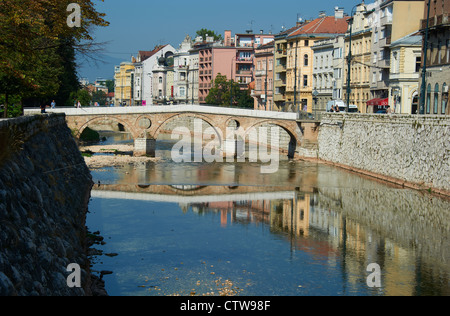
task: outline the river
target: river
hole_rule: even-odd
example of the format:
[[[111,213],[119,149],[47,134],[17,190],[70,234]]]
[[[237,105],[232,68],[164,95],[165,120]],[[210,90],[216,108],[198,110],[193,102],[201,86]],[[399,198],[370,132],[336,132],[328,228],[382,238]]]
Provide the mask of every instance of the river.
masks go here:
[[[332,296],[450,295],[449,243],[450,201],[426,193],[394,186],[329,166],[309,162],[281,160],[278,173],[262,175],[259,163],[240,162],[226,163],[173,163],[169,153],[174,143],[165,139],[157,141],[157,161],[119,167],[92,169],[94,184],[87,222],[90,232],[99,231],[105,243],[94,247],[104,252],[93,259],[93,270],[114,272],[103,276],[108,294],[118,296],[217,295],[266,296]],[[127,138],[108,137],[104,144],[130,142]]]

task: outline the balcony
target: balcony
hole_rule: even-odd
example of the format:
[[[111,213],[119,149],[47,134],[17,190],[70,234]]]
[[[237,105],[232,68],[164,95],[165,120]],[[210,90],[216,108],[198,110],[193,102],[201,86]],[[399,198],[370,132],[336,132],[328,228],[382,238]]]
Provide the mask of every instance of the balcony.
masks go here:
[[[389,47],[391,43],[391,36],[386,36],[388,37],[385,37],[379,40],[379,46],[382,47]]]
[[[277,51],[276,49],[276,53],[278,54],[279,58],[280,56],[287,57],[287,50],[285,49],[279,49]]]
[[[379,61],[378,59],[377,65],[378,67],[385,68],[390,68],[390,59],[380,59]]]
[[[429,23],[429,27],[434,27],[449,23],[448,13],[445,13],[442,15],[431,17],[430,16]],[[421,25],[422,29],[426,29],[427,23],[427,19],[423,19],[422,21],[421,19]]]
[[[236,59],[236,63],[253,63],[253,58],[250,57],[248,58],[237,57]]]
[[[392,15],[386,15],[380,19],[380,24],[383,25],[388,25],[392,24]]]
[[[252,75],[252,71],[250,70],[239,70],[235,73],[237,74],[242,75]]]
[[[286,85],[286,80],[275,80],[275,87],[285,87]]]
[[[269,71],[263,70],[256,70],[255,73],[255,75],[256,77],[267,76],[265,75],[269,73]]]

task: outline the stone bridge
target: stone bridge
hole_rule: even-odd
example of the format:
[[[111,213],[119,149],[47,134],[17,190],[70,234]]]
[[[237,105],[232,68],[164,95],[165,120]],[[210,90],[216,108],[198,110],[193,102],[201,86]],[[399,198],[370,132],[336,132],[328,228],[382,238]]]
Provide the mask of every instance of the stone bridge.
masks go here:
[[[236,143],[239,137],[245,141],[250,137],[250,133],[261,126],[277,126],[288,135],[288,140],[284,146],[279,147],[280,151],[287,153],[289,157],[293,158],[300,147],[306,142],[317,142],[319,122],[297,120],[297,113],[274,112],[194,105],[179,105],[175,106],[117,107],[96,107],[48,109],[48,113],[65,113],[67,124],[77,139],[87,127],[106,120],[111,120],[121,124],[133,137],[135,146],[134,155],[147,155],[154,156],[156,140],[161,133],[167,133],[170,122],[177,119],[190,118],[199,119],[214,131],[215,139],[220,143],[222,152],[226,155],[236,155]],[[230,128],[236,131],[232,140],[227,134]],[[26,114],[32,114],[33,110],[26,110]]]

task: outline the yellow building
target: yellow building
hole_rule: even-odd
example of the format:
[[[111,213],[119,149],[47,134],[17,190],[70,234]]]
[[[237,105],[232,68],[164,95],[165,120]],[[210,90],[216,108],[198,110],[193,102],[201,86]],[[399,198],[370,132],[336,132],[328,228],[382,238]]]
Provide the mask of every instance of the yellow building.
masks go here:
[[[326,16],[322,14],[315,20],[303,24],[286,37],[286,78],[285,101],[285,109],[288,111],[297,111],[301,110],[305,111],[312,112],[312,105],[313,98],[312,94],[313,88],[313,52],[312,47],[316,41],[335,37],[340,34],[345,34],[347,27],[347,17],[343,15],[343,10],[336,8],[334,16]]]
[[[372,14],[362,2],[356,9],[356,11],[350,24],[351,28],[351,38],[349,31],[346,35],[345,40],[345,53],[347,57],[349,53],[349,45],[351,40],[351,53],[352,59],[350,71],[350,97],[348,98],[347,88],[348,88],[347,80],[348,76],[348,60],[346,63],[344,73],[344,83],[343,87],[344,95],[344,100],[347,104],[347,99],[349,99],[348,103],[356,105],[361,113],[366,113],[366,102],[371,99],[370,82],[371,48],[372,50],[372,30],[369,21],[368,16]]]
[[[129,106],[133,105],[133,87],[134,75],[135,67],[133,63],[129,62],[122,62],[120,66],[115,66],[115,74],[114,78],[115,82],[115,106]]]

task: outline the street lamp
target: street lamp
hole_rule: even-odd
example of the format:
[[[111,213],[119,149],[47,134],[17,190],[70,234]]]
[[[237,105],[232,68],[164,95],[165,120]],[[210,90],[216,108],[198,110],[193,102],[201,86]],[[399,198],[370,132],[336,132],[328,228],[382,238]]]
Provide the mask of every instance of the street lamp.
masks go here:
[[[352,32],[353,20],[354,20],[353,16],[355,12],[354,11],[357,7],[364,4],[364,1],[363,3],[355,5],[352,9],[351,14],[351,16],[349,20],[350,27],[349,42],[349,53],[347,57],[348,66],[347,77],[347,105],[346,104],[347,110],[347,114],[349,111],[350,96],[351,90],[350,84],[351,72],[351,62],[353,57],[352,54]],[[365,6],[364,8],[363,12],[366,12]],[[376,11],[373,8],[371,12],[372,12]]]

